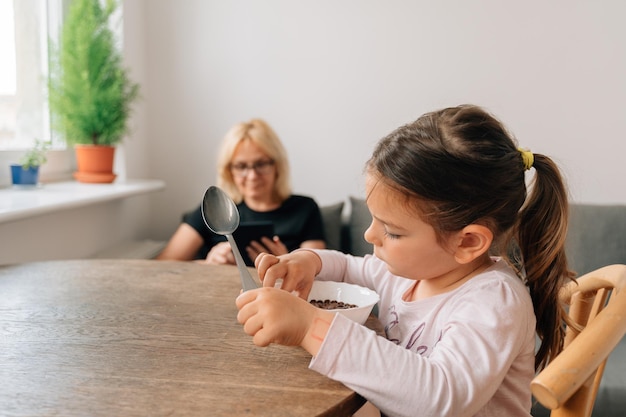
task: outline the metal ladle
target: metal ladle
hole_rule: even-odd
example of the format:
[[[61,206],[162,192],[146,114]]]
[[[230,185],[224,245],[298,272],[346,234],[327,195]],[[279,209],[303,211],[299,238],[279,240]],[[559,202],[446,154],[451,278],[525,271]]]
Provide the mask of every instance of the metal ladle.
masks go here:
[[[202,215],[205,223],[210,230],[217,234],[226,236],[229,243],[234,254],[237,266],[240,274],[243,291],[258,288],[257,284],[252,277],[243,259],[232,234],[236,230],[239,225],[240,219],[239,213],[235,204],[231,198],[221,189],[215,186],[210,186],[205,192],[201,208]]]

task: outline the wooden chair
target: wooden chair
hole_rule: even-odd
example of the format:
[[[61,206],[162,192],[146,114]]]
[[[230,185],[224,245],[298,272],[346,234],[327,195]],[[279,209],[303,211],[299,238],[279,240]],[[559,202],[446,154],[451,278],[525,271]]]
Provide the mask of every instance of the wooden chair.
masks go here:
[[[531,381],[531,390],[536,399],[543,405],[551,410],[550,417],[590,417],[607,358],[620,341],[626,332],[626,265],[610,265],[585,274],[577,279],[577,283],[573,282],[567,284],[559,295],[569,306],[569,317],[583,328],[580,332],[568,326],[563,351]]]

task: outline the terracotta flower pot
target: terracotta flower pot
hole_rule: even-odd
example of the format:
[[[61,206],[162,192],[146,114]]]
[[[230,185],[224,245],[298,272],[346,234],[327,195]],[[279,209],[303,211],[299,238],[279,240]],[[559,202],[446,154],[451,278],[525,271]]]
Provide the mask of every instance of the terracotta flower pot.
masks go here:
[[[74,145],[76,155],[77,165],[77,170],[74,174],[74,177],[77,181],[87,183],[112,183],[116,177],[113,171],[113,167],[115,147],[111,146],[91,145]]]

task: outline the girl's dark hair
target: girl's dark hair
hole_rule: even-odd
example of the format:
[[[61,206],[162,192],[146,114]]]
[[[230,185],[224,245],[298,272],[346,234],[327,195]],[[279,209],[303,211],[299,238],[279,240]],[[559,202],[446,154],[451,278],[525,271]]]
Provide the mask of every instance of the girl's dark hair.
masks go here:
[[[573,278],[574,274],[568,269],[564,247],[567,230],[568,210],[568,194],[559,170],[551,159],[541,154],[534,154],[535,177],[527,197],[524,161],[516,143],[500,121],[481,108],[473,105],[462,105],[425,114],[415,121],[397,129],[378,143],[367,165],[369,170],[379,175],[382,182],[414,197],[407,200],[436,231],[440,239],[471,224],[483,224],[494,233],[493,253],[503,257],[520,272],[530,290],[537,322],[536,331],[542,341],[535,358],[535,369],[541,369],[562,350],[566,313],[558,298],[558,293],[564,282]]]

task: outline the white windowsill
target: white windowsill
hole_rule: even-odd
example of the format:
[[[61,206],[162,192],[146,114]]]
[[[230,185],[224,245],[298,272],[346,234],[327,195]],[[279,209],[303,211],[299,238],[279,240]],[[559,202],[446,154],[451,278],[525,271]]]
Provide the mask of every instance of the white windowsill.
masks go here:
[[[165,183],[160,180],[128,180],[121,182],[116,182],[109,184],[87,184],[73,181],[43,184],[39,187],[31,189],[20,189],[8,188],[0,189],[0,223],[12,221],[37,215],[86,206],[90,205],[134,196],[164,189]]]

